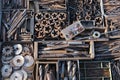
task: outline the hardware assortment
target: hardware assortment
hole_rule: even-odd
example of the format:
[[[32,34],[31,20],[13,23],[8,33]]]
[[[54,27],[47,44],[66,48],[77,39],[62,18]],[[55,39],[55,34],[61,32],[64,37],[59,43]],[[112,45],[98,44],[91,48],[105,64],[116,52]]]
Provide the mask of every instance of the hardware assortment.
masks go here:
[[[50,42],[35,42],[34,45],[34,50],[36,50],[35,54],[34,52],[35,56],[34,58],[37,59],[42,60],[47,58],[48,59],[52,60],[52,59],[56,60],[61,59],[82,59],[80,60],[85,59],[93,59],[95,57],[94,48],[94,41],[87,42],[81,41],[67,41],[69,42],[63,41],[58,41],[60,42],[56,41],[58,42],[48,41]]]
[[[120,1],[118,0],[113,1],[115,0],[111,1],[113,0],[106,1],[108,0],[104,0],[103,2],[104,10],[106,15],[119,15],[120,13],[119,14],[120,10],[120,6],[119,8],[120,4]]]
[[[33,47],[32,43],[3,43],[2,46],[2,57],[1,59],[2,63],[1,74],[3,78],[3,80],[9,79],[10,80],[15,80],[13,79],[22,80],[29,80],[30,77],[32,80],[33,80],[33,74],[35,62],[34,63],[33,52]]]
[[[119,80],[120,75],[120,49],[120,27],[119,29],[120,23],[120,0],[0,0],[0,48],[1,56],[0,54],[1,60],[0,69],[1,71],[0,76],[0,80]]]
[[[63,11],[64,12],[57,11],[59,12],[55,11],[57,12],[51,11],[47,12],[49,11],[42,11],[44,12],[36,13],[35,18],[36,21],[35,26],[35,32],[34,36],[35,34],[35,39],[39,39],[37,40],[43,39],[41,40],[46,39],[44,40],[48,39],[51,40],[49,39],[54,39],[55,38],[59,40],[60,38],[64,38],[64,37],[61,32],[61,30],[65,27],[67,23],[66,24],[67,18],[67,13]]]
[[[36,72],[36,80],[57,80],[57,65],[55,61],[46,61],[48,62],[44,61],[46,62],[42,61],[40,62],[36,62],[36,69],[37,67]]]
[[[79,68],[78,64],[79,65],[77,61],[59,61],[58,63],[58,67],[59,75],[58,73],[59,79],[60,80],[79,80],[79,70],[78,66]]]

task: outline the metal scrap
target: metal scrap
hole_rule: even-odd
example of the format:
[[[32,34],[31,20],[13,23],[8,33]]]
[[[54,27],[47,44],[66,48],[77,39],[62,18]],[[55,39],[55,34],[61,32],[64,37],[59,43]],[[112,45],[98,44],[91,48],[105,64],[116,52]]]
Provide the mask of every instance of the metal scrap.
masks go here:
[[[0,65],[1,69],[1,73],[0,80],[15,80],[13,79],[20,80],[119,80],[120,76],[120,36],[120,0],[0,0],[0,41],[1,63]]]

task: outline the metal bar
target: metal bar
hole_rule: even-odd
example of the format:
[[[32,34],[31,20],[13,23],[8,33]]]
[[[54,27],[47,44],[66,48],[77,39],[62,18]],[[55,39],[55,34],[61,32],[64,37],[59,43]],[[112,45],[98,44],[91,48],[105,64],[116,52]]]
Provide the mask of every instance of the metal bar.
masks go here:
[[[20,11],[18,10],[14,15],[10,21],[8,23],[10,26],[12,23],[15,19],[17,15]]]
[[[7,33],[9,34],[17,25],[17,23],[18,25],[21,20],[25,15],[26,10],[25,10],[21,13],[20,14],[15,21],[15,23],[14,21],[12,25],[11,23],[11,28],[10,29]]]
[[[14,28],[10,33],[9,32],[7,37],[10,38],[17,29],[18,28],[20,27],[23,22],[24,22],[25,18],[23,18],[19,24],[18,24],[16,28]]]
[[[33,34],[34,34],[34,18],[33,16],[30,20],[30,33]],[[33,35],[32,34],[32,36],[33,36]]]

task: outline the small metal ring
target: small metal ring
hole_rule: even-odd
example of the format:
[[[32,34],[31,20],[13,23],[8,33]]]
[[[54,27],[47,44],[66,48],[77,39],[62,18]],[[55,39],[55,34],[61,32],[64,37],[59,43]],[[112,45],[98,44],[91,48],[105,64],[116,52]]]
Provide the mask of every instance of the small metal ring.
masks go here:
[[[54,12],[53,11],[51,19],[52,18],[54,20],[58,18],[58,13]]]
[[[50,19],[51,16],[50,13],[46,13],[48,12],[44,13],[44,19]]]
[[[39,12],[41,13],[37,13],[35,16],[35,18],[38,22],[39,21],[43,20],[43,13]]]
[[[93,36],[92,34],[93,38],[100,38],[101,35],[100,32],[96,31],[94,31]]]
[[[44,29],[45,34],[46,33],[50,33],[52,31],[52,27],[50,26],[46,26]]]
[[[46,26],[50,25],[50,21],[48,20],[44,20],[42,21],[41,22],[41,26]]]
[[[36,38],[41,39],[39,38],[44,38],[46,34],[45,33],[44,31],[40,31],[38,32],[37,33]]]
[[[1,70],[1,73],[2,77],[9,77],[11,75],[12,71],[12,66],[8,65],[4,65]]]
[[[58,19],[61,21],[66,20],[67,15],[65,14],[67,13],[62,13],[64,12],[58,14]]]
[[[100,25],[102,22],[102,18],[100,17],[96,17],[95,19],[95,23],[98,25]]]
[[[54,29],[51,33],[51,37],[54,38],[58,37],[60,33],[59,31],[55,30]]]
[[[16,44],[12,47],[14,47],[14,51],[16,55],[17,55],[21,54],[22,50],[22,45],[20,44]]]
[[[35,31],[41,31],[43,29],[43,25],[42,27],[40,23],[36,23],[35,26]]]

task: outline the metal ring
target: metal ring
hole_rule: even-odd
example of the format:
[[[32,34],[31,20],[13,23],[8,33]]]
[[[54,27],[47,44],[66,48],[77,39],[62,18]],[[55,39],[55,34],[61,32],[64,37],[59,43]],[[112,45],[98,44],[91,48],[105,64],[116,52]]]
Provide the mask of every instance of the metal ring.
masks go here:
[[[46,19],[50,19],[51,16],[50,13],[46,13],[48,12],[44,13],[44,18]]]
[[[46,26],[44,29],[45,34],[46,33],[50,33],[52,31],[52,27],[50,26]]]
[[[102,18],[100,17],[96,17],[95,19],[95,23],[98,25],[100,25],[102,22]]]
[[[39,21],[43,20],[43,13],[37,13],[35,17],[36,20]]]
[[[100,38],[101,35],[100,32],[96,31],[94,31],[93,36],[92,34],[93,38]]]
[[[54,38],[58,37],[60,33],[59,31],[55,30],[54,29],[51,33],[51,37]]]
[[[38,31],[42,30],[43,28],[43,26],[41,26],[41,23],[36,23],[35,26],[35,30]]]
[[[51,19],[52,18],[54,20],[58,18],[58,13],[54,12],[53,11]]]
[[[20,56],[15,56],[12,61],[13,66],[15,67],[19,67],[23,66],[24,62],[24,60],[23,56],[19,55]]]
[[[10,76],[10,80],[23,80],[24,77],[22,72],[20,71],[16,71]]]
[[[65,14],[67,13],[59,13],[58,15],[58,19],[61,21],[66,20],[67,15]]]
[[[44,38],[46,34],[45,33],[44,31],[39,31],[38,33],[37,31],[36,38],[40,39],[38,38]]]
[[[22,45],[20,44],[16,44],[12,47],[14,47],[14,51],[16,55],[19,55],[22,51]]]
[[[30,73],[34,72],[33,71],[34,65],[34,60],[32,56],[28,55],[27,55],[23,58],[25,58],[25,62],[23,68],[24,70]]]
[[[41,26],[46,26],[50,25],[50,24],[49,20],[44,20],[42,21],[41,22]]]
[[[11,75],[12,71],[12,67],[9,65],[4,65],[1,69],[2,78],[3,77],[9,77]]]

